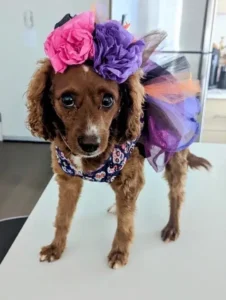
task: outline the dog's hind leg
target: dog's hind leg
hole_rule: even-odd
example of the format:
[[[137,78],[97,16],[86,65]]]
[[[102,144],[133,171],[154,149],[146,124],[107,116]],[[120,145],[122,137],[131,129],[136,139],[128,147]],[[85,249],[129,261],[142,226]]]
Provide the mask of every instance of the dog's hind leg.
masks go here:
[[[179,224],[179,218],[181,205],[184,199],[185,193],[185,184],[188,166],[188,162],[187,158],[188,154],[188,150],[184,150],[175,154],[171,159],[166,166],[165,177],[168,182],[170,190],[169,192],[170,208],[170,213],[169,220],[167,224],[161,233],[162,240],[166,242],[173,241],[177,239],[179,235],[180,231]]]

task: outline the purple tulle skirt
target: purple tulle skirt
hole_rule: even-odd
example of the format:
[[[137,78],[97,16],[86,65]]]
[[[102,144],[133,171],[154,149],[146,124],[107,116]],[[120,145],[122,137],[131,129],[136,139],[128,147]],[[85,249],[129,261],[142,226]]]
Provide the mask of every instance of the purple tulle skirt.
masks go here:
[[[155,98],[150,95],[146,94],[145,98],[144,117],[144,126],[141,138],[141,141],[145,149],[145,155],[149,162],[156,171],[162,171],[167,163],[174,153],[187,148],[198,138],[200,126],[197,119],[200,112],[200,101],[195,97],[180,97],[180,101],[175,101],[176,95],[169,95],[169,100],[172,98],[173,100],[168,102]],[[178,64],[178,60],[171,62],[164,66],[160,66],[154,63],[149,63],[149,71],[146,65],[145,75],[143,81],[143,85],[150,84],[157,81],[163,81],[170,76],[172,80],[176,80],[174,76],[167,70],[170,68],[176,70],[184,70],[187,65],[184,57]]]

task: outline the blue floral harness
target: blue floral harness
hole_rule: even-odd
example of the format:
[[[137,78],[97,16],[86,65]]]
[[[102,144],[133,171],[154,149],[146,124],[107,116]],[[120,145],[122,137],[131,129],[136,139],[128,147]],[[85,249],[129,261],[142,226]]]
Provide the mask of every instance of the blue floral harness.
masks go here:
[[[121,145],[115,145],[115,146],[108,159],[104,163],[101,167],[94,171],[89,172],[85,173],[76,169],[69,159],[67,159],[62,151],[57,147],[55,148],[56,152],[57,159],[60,166],[65,173],[71,176],[78,176],[86,180],[97,182],[104,182],[111,183],[120,173],[129,158],[131,153],[135,146],[137,140],[134,140]]]

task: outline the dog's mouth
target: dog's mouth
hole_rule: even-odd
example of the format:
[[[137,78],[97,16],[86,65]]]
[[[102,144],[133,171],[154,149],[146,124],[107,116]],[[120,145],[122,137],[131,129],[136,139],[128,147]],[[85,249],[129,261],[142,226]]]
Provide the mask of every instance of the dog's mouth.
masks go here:
[[[87,143],[86,140],[82,137],[77,139],[79,140],[78,141],[77,145],[79,153],[80,156],[86,158],[90,158],[98,156],[102,152],[101,149],[100,139],[95,138],[92,142],[88,141]]]
[[[91,152],[84,152],[78,155],[81,157],[84,158],[94,158],[100,155],[101,155],[102,152],[97,150],[96,151],[89,153]]]
[[[77,146],[73,148],[69,147],[67,148],[70,150],[71,154],[75,155],[73,156],[78,156],[82,158],[93,158],[98,156],[102,154],[105,151],[101,151],[100,147],[96,148],[92,148],[92,147],[87,151],[83,149],[79,146]]]
[[[79,146],[81,145],[77,145],[74,147],[73,148],[68,146],[68,148],[70,151],[74,156],[78,156],[82,158],[95,158],[102,154],[105,150],[101,145],[91,145],[84,147]]]
[[[61,135],[61,138],[67,148],[71,153],[72,155],[81,157],[82,158],[93,158],[97,157],[103,153],[104,153],[107,147],[103,141],[99,138],[93,139],[93,141],[91,143],[89,139],[88,143],[84,138],[80,137],[76,139],[78,140],[76,142],[72,147],[72,143],[65,137]]]
[[[78,137],[75,146],[75,153],[81,157],[86,158],[95,158],[99,156],[105,152],[107,150],[109,142],[109,137],[106,135],[102,134],[102,135],[95,136],[97,135],[88,136],[90,135],[84,136],[82,136]]]

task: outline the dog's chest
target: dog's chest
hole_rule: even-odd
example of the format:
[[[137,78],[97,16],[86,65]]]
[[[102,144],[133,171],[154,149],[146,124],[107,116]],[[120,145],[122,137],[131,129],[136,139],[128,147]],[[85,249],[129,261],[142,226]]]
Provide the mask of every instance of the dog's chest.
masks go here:
[[[82,159],[78,156],[71,155],[70,159],[75,166],[76,169],[80,172],[84,171],[83,170]]]

